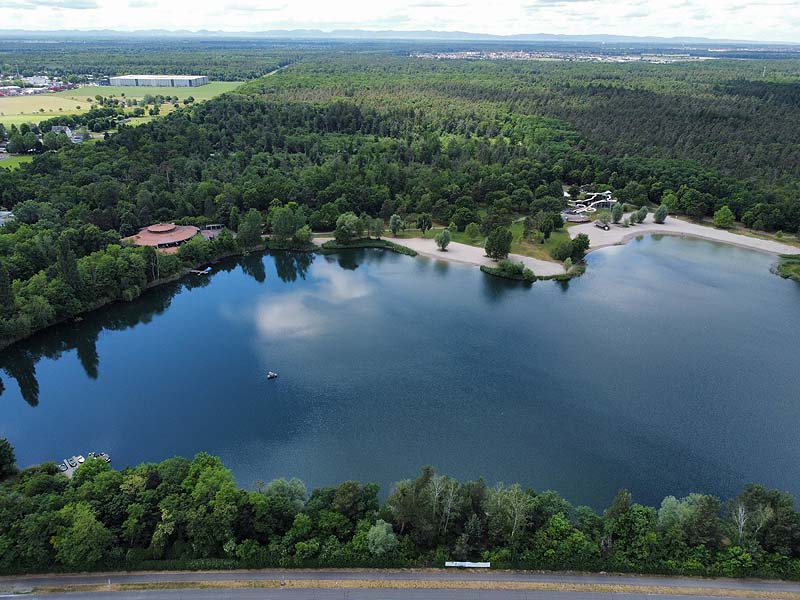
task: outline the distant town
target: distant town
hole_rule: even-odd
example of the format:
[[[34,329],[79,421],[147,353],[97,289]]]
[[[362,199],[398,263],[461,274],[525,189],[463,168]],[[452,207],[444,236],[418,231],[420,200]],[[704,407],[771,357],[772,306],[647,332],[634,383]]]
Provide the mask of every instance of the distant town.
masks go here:
[[[651,53],[616,55],[568,51],[534,51],[512,50],[510,51],[464,51],[442,52],[428,52],[413,54],[416,58],[439,59],[494,60],[558,60],[584,62],[596,62],[617,63],[640,62],[663,64],[679,62],[716,60],[716,57],[697,56],[686,53]]]

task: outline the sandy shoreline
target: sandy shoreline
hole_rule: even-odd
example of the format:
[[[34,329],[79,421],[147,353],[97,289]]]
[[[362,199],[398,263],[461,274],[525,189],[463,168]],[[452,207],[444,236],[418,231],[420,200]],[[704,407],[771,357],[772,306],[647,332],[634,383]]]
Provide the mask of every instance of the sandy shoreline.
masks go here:
[[[497,262],[485,256],[484,249],[452,241],[445,252],[440,251],[433,239],[423,238],[400,238],[386,237],[385,239],[412,249],[420,255],[435,259],[477,266],[485,265],[490,266],[496,266]],[[564,274],[564,268],[560,263],[541,260],[516,254],[509,254],[509,260],[516,262],[521,262],[538,276],[548,276]],[[332,238],[315,238],[313,242],[319,245]]]
[[[703,239],[776,255],[781,254],[800,254],[800,248],[775,241],[749,237],[669,217],[663,225],[652,222],[652,215],[648,215],[649,221],[628,228],[614,225],[607,231],[595,227],[593,221],[573,226],[568,229],[569,235],[574,238],[581,233],[588,234],[590,241],[589,252],[611,246],[621,245],[639,236],[646,235],[668,235]],[[451,241],[446,252],[439,251],[433,239],[423,238],[400,238],[386,237],[386,239],[415,250],[419,255],[431,258],[475,266],[496,266],[496,262],[485,256],[483,248],[468,245]],[[551,276],[565,273],[562,263],[541,260],[517,254],[509,254],[509,260],[521,262],[538,276]],[[320,245],[331,238],[314,238],[314,243]]]
[[[771,254],[800,254],[800,248],[776,241],[750,237],[669,217],[663,225],[652,222],[652,215],[647,215],[650,221],[626,228],[621,226],[611,225],[610,231],[605,231],[594,226],[592,222],[572,226],[568,230],[570,236],[574,238],[581,233],[588,234],[590,241],[590,247],[589,252],[610,246],[623,244],[641,235],[661,234],[682,237],[692,237],[731,245]]]

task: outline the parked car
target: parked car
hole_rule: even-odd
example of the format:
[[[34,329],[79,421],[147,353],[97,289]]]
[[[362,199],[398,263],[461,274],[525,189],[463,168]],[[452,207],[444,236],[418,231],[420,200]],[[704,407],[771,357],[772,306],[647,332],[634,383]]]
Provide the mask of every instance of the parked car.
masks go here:
[[[606,221],[602,220],[596,220],[594,223],[595,226],[602,229],[606,231],[608,231],[610,228],[609,224]]]

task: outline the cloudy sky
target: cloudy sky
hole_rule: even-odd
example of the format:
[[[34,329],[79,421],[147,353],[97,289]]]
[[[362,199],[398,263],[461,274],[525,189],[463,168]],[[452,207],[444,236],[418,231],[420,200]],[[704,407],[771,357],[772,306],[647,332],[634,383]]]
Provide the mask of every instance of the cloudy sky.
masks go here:
[[[601,33],[650,36],[691,36],[768,41],[800,41],[800,0],[425,0],[47,0],[0,0],[0,28],[35,29],[199,29],[241,31],[310,28],[326,30],[349,28],[411,30],[427,29],[500,34],[540,33],[585,34]]]

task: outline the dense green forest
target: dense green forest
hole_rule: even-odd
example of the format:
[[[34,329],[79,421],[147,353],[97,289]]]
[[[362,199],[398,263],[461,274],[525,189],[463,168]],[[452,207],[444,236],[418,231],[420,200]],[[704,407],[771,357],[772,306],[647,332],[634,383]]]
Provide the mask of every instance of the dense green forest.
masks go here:
[[[291,49],[285,44],[268,44],[224,41],[150,40],[123,39],[119,40],[42,40],[26,43],[11,39],[0,42],[0,73],[29,76],[46,73],[73,81],[83,81],[88,76],[104,76],[139,73],[199,74],[208,76],[210,80],[225,81],[237,81],[256,78],[296,60],[300,55],[302,46],[294,45]]]
[[[552,491],[538,492],[515,485],[488,485],[482,480],[461,482],[426,467],[416,479],[397,482],[382,503],[377,485],[350,481],[308,492],[298,479],[278,479],[249,491],[237,488],[231,473],[218,458],[202,453],[190,461],[179,457],[116,472],[102,459],[88,459],[69,481],[51,462],[16,473],[12,449],[6,440],[0,442],[0,494],[0,573],[109,568],[207,568],[325,566],[441,566],[445,560],[488,560],[496,567],[622,571],[708,575],[800,578],[800,517],[790,495],[751,484],[728,503],[708,495],[692,494],[684,498],[666,497],[658,508],[636,504],[624,489],[601,515],[584,506],[575,507]]]
[[[376,51],[351,52],[309,50],[277,74],[254,80],[235,92],[136,127],[121,126],[108,140],[46,152],[18,170],[0,169],[0,206],[13,210],[17,219],[0,232],[0,340],[16,339],[109,301],[135,298],[150,284],[178,273],[183,266],[197,264],[257,244],[262,230],[299,232],[306,244],[311,230],[331,231],[344,213],[388,221],[395,213],[407,223],[434,222],[463,231],[474,222],[484,236],[518,218],[554,215],[564,206],[563,188],[612,189],[620,200],[633,205],[664,205],[672,211],[703,219],[725,205],[746,227],[795,233],[800,227],[799,148],[798,61],[718,61],[669,65],[498,61],[439,61],[396,56]],[[151,223],[173,220],[189,224],[220,222],[246,236],[188,244],[176,258],[120,245],[120,239]],[[769,64],[771,78],[764,82],[762,64]],[[11,129],[12,139],[34,135]]]

